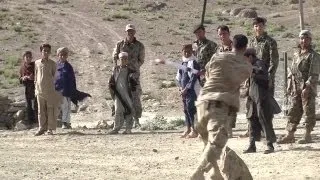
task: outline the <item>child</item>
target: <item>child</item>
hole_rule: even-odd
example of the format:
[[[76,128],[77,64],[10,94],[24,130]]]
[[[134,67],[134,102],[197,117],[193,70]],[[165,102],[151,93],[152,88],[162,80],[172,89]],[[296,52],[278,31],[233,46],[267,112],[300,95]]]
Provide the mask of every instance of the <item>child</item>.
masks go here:
[[[67,61],[69,51],[67,47],[62,47],[57,50],[57,55],[59,59],[57,63],[57,72],[55,82],[55,90],[61,92],[61,93],[63,97],[61,106],[62,118],[62,129],[71,129],[70,117],[71,109],[71,98],[74,93],[75,95],[76,89],[76,83],[74,71],[72,65]]]
[[[25,85],[25,96],[27,104],[27,120],[24,124],[31,127],[34,123],[37,123],[37,101],[35,97],[35,93],[34,74],[35,64],[32,60],[32,53],[31,51],[27,51],[23,54],[23,58],[20,69],[20,75],[19,79],[21,84]]]
[[[133,126],[133,120],[134,110],[132,98],[132,92],[136,90],[137,81],[134,75],[134,71],[128,68],[128,53],[122,51],[119,55],[120,65],[115,67],[112,75],[109,81],[109,86],[111,94],[114,100],[115,106],[115,117],[113,130],[108,133],[111,134],[117,134],[123,125],[124,121],[126,121],[126,130],[122,134],[131,134],[132,124]]]
[[[43,134],[47,131],[47,135],[53,135],[53,132],[56,128],[56,123],[58,115],[58,107],[61,103],[62,96],[55,90],[54,81],[55,76],[56,72],[56,63],[49,58],[51,51],[51,46],[48,44],[42,44],[40,48],[42,58],[35,61],[35,93],[37,97],[38,105],[38,111],[39,129],[35,136],[39,136]]]
[[[198,134],[195,129],[194,126],[194,122],[196,111],[195,102],[197,98],[197,94],[196,91],[197,87],[200,87],[199,80],[199,76],[196,74],[191,72],[192,69],[200,71],[200,67],[196,60],[196,59],[193,55],[193,51],[191,43],[186,45],[184,45],[182,51],[183,55],[182,60],[182,65],[188,68],[184,69],[186,70],[180,69],[178,70],[176,78],[178,82],[179,88],[179,90],[181,93],[184,109],[185,116],[185,120],[187,127],[186,131],[184,131],[181,137],[183,138],[187,137],[188,138],[194,138],[198,136]]]

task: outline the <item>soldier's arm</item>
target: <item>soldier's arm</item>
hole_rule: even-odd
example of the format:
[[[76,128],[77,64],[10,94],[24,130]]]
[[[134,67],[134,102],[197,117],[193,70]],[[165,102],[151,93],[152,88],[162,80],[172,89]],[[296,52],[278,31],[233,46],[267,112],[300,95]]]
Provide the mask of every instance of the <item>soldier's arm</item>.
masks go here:
[[[143,44],[141,43],[139,54],[138,60],[139,62],[139,66],[140,66],[144,63],[145,57],[145,48]]]
[[[270,41],[271,44],[270,45],[270,58],[271,56],[270,62],[269,73],[272,77],[275,77],[275,75],[279,62],[279,55],[277,46],[277,42],[274,40]]]
[[[118,42],[115,47],[112,55],[113,57],[113,64],[116,65],[117,65],[117,62],[119,58],[118,56],[120,52],[120,42]]]

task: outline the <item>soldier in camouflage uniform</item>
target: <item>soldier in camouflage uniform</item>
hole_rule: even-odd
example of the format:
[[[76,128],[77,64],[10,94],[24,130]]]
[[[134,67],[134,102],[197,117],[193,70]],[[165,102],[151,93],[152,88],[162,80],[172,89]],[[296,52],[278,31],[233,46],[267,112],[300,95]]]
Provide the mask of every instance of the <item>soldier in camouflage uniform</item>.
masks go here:
[[[216,43],[212,41],[207,39],[205,36],[205,27],[201,24],[195,26],[193,31],[196,36],[197,40],[195,41],[194,42],[195,49],[194,50],[195,56],[197,57],[199,65],[200,65],[200,71],[204,72],[206,64],[209,62],[212,56],[216,51],[217,49],[217,45]],[[202,75],[200,78],[200,82],[201,86],[203,86],[205,81],[204,77]]]
[[[217,161],[220,157],[222,150],[226,144],[228,139],[227,128],[229,125],[230,118],[229,117],[230,109],[239,109],[239,98],[240,92],[238,91],[240,84],[246,80],[250,75],[252,71],[252,65],[245,59],[244,55],[248,42],[247,36],[241,35],[236,35],[233,40],[233,44],[234,50],[231,52],[217,53],[213,55],[210,61],[206,66],[206,81],[200,95],[197,100],[197,108],[198,122],[196,127],[205,145],[205,148],[203,152],[201,162],[191,177],[191,180],[200,180],[204,179],[204,172],[208,172],[213,168],[214,172],[210,179],[217,180],[223,179]]]
[[[127,52],[129,56],[128,58],[129,62],[129,68],[134,69],[132,70],[136,71],[135,75],[137,80],[138,85],[136,87],[136,91],[132,92],[134,108],[135,112],[134,119],[135,127],[140,126],[139,122],[139,118],[141,118],[142,112],[141,97],[142,91],[140,83],[140,68],[144,62],[145,56],[145,49],[143,44],[135,38],[135,32],[136,34],[135,26],[131,24],[128,24],[125,29],[127,35],[125,39],[120,41],[117,43],[113,53],[113,59],[114,65],[117,65],[117,61],[119,60],[118,56],[120,52]]]
[[[287,93],[291,95],[292,101],[291,107],[288,112],[288,120],[286,129],[288,132],[286,136],[278,140],[278,143],[282,144],[285,143],[291,143],[295,142],[294,134],[301,119],[303,114],[305,113],[305,133],[303,137],[298,142],[299,144],[303,144],[312,142],[311,135],[310,135],[316,123],[315,110],[315,98],[317,94],[317,87],[318,79],[320,71],[320,55],[312,49],[311,43],[312,37],[311,32],[307,30],[302,30],[299,35],[300,39],[300,42],[298,50],[294,55],[291,71],[288,76],[288,86]]]
[[[255,36],[251,39],[249,43],[249,47],[251,47],[255,49],[257,53],[257,58],[262,60],[265,61],[268,67],[269,77],[269,90],[271,95],[274,96],[275,86],[275,76],[279,62],[279,57],[277,45],[277,42],[267,34],[264,29],[265,29],[266,19],[259,17],[258,17],[253,20],[253,25],[255,33]]]
[[[224,52],[228,52],[232,51],[232,41],[230,38],[230,32],[229,27],[225,25],[222,25],[218,27],[217,30],[218,35],[221,42],[217,49],[217,53]],[[232,128],[236,128],[235,127],[237,116],[237,112],[235,109],[230,111],[230,124],[228,130],[228,135],[230,139],[233,135],[232,134]]]

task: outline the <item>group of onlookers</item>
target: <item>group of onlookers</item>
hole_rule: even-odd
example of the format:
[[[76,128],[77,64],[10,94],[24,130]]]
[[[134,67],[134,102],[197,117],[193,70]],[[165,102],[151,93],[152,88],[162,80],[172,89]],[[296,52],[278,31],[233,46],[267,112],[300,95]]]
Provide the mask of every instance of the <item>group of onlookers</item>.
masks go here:
[[[20,70],[20,81],[25,87],[25,94],[27,105],[27,118],[24,122],[27,126],[31,127],[36,123],[38,123],[39,129],[35,135],[37,136],[46,133],[51,135],[56,128],[58,115],[61,113],[62,129],[70,129],[71,127],[70,117],[71,109],[71,101],[76,102],[90,95],[78,91],[76,88],[75,74],[73,68],[67,59],[69,52],[68,48],[62,47],[57,50],[58,61],[56,62],[50,59],[51,47],[49,44],[44,44],[40,46],[41,58],[33,62],[32,51],[26,51],[23,55],[23,59]]]

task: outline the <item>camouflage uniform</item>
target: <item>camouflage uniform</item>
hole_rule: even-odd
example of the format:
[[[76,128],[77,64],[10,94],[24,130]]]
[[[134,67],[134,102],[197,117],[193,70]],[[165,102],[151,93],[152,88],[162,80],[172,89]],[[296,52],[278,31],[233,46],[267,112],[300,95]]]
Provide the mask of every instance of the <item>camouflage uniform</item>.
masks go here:
[[[204,40],[198,40],[194,42],[194,43],[196,47],[195,52],[195,56],[197,57],[199,65],[200,65],[200,70],[204,70],[206,65],[210,60],[213,54],[216,53],[217,49],[217,44],[214,42],[205,38]],[[205,79],[200,79],[200,83],[202,87],[203,86],[205,81]]]
[[[310,133],[313,129],[316,123],[315,112],[315,98],[317,95],[317,87],[318,79],[320,72],[320,55],[310,48],[309,52],[305,53],[297,52],[294,55],[291,71],[288,76],[288,83],[291,96],[292,102],[291,107],[288,111],[288,120],[286,130],[293,135],[296,130],[299,123],[302,117],[303,113],[305,113],[305,123],[304,121],[306,132]],[[311,87],[311,89],[308,93],[307,97],[305,98],[302,97],[302,92],[305,88],[308,83]],[[280,139],[279,143],[288,143],[285,138],[281,140]],[[290,142],[294,142],[294,136],[291,137]],[[311,142],[311,135],[310,140]]]
[[[231,137],[232,137],[232,128],[235,128],[237,116],[237,110],[235,109],[230,109],[230,122],[228,130],[228,136]],[[229,46],[225,46],[221,44],[218,46],[217,51],[216,53],[227,52],[233,51],[232,50],[232,41],[231,44]],[[239,89],[240,91],[240,88]]]
[[[265,32],[262,36],[258,37],[254,37],[250,40],[249,45],[249,47],[251,47],[255,49],[257,54],[257,58],[262,60],[265,61],[268,67],[269,77],[269,90],[271,95],[274,96],[275,88],[275,76],[279,62],[279,55],[277,46],[277,42],[272,38]]]
[[[204,172],[208,172],[213,166],[214,172],[212,179],[217,179],[222,178],[217,162],[228,139],[227,128],[229,124],[230,109],[239,109],[239,94],[240,96],[239,88],[240,84],[246,80],[250,75],[253,67],[244,58],[243,54],[237,54],[234,52],[226,52],[224,53],[219,53],[215,54],[206,66],[206,82],[197,101],[197,111],[198,119],[197,130],[201,136],[203,141],[204,141],[205,147],[202,157],[201,163],[191,177],[192,180],[196,180],[203,177]]]
[[[117,64],[118,56],[119,52],[127,52],[128,54],[128,58],[129,62],[128,67],[133,70],[136,71],[135,76],[137,80],[138,85],[136,87],[136,91],[132,92],[134,108],[135,110],[135,115],[134,117],[135,121],[140,118],[142,114],[142,110],[141,97],[142,91],[140,81],[140,68],[143,63],[144,63],[145,55],[145,49],[143,44],[139,41],[135,39],[131,43],[126,40],[128,39],[123,39],[125,40],[122,40],[117,43],[113,53],[113,60],[114,64]]]

